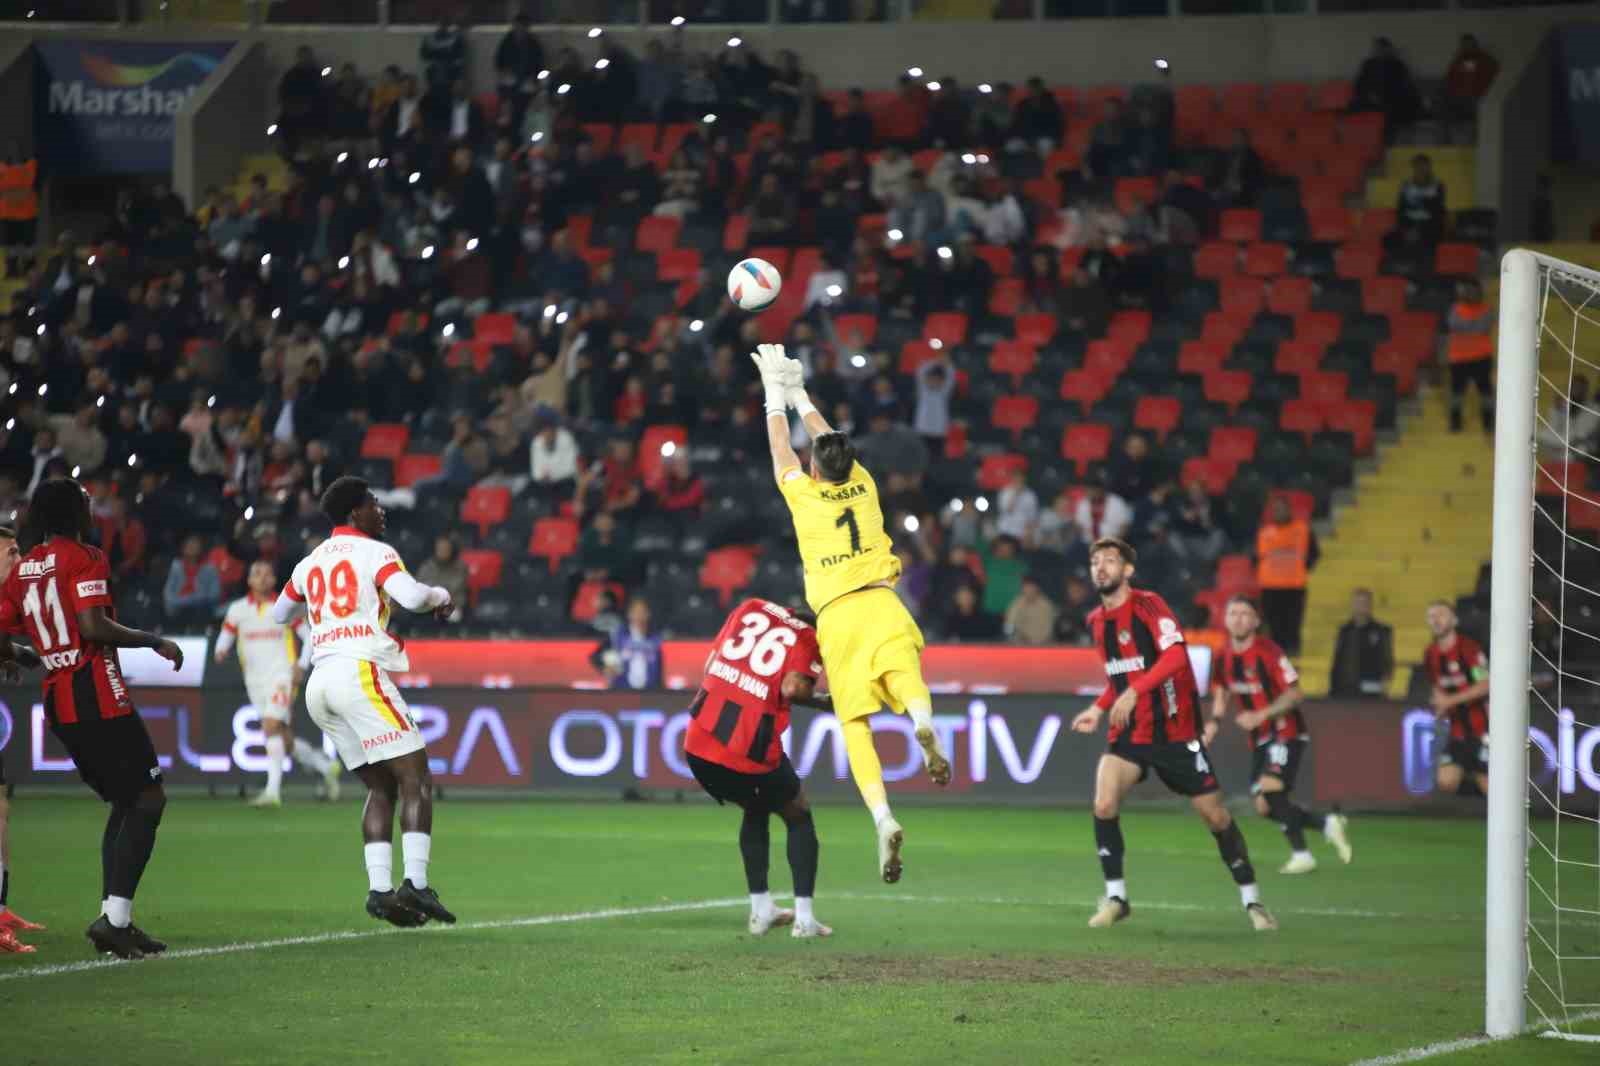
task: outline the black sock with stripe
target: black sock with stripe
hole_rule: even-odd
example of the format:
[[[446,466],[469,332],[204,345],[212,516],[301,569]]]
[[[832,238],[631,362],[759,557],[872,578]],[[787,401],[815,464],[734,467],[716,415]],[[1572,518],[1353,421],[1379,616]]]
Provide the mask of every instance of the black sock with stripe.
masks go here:
[[[1254,884],[1256,879],[1250,860],[1246,843],[1237,823],[1231,823],[1226,830],[1213,833],[1222,859],[1236,884],[1242,886]]]
[[[808,810],[800,818],[786,819],[787,833],[787,856],[792,872],[795,896],[805,898],[814,897],[820,853],[820,844],[816,831],[812,813]]]
[[[1118,881],[1123,879],[1124,855],[1124,842],[1118,816],[1108,819],[1094,817],[1094,831],[1097,850],[1105,881]]]

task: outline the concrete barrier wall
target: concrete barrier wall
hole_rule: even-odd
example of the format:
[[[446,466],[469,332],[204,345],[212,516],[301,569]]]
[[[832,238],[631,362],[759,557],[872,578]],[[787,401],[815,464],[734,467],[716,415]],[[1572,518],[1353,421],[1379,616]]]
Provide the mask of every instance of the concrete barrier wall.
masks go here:
[[[207,186],[228,184],[238,172],[240,157],[262,150],[266,143],[265,127],[269,121],[267,100],[260,90],[266,48],[258,41],[245,41],[237,44],[176,119],[173,146],[173,188],[189,208],[196,208]]]

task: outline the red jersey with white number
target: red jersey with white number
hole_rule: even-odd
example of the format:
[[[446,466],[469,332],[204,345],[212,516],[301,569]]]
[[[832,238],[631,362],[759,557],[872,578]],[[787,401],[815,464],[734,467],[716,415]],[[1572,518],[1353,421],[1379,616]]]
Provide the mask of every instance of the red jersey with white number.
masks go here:
[[[1244,711],[1264,710],[1284,691],[1298,682],[1298,672],[1279,646],[1265,637],[1257,636],[1242,650],[1235,650],[1230,640],[1215,662],[1213,687],[1230,691]],[[1269,719],[1251,731],[1251,742],[1255,746],[1308,738],[1305,719],[1297,707],[1288,713]]]
[[[782,680],[790,671],[818,679],[823,671],[815,629],[776,604],[752,597],[734,609],[715,639],[699,694],[691,708],[692,717],[685,735],[685,750],[690,754],[741,773],[756,774],[777,770],[782,758],[781,734],[789,727],[790,707],[781,690]]]
[[[1113,611],[1101,605],[1089,614],[1087,624],[1099,650],[1109,686],[1097,704],[1109,709],[1113,701],[1150,670],[1165,651],[1185,641],[1178,619],[1159,594],[1146,590],[1130,589],[1126,601]],[[1152,691],[1141,696],[1126,728],[1110,727],[1108,740],[1114,745],[1125,733],[1134,744],[1158,744],[1196,740],[1199,736],[1200,693],[1187,654],[1179,671]]]
[[[0,590],[0,630],[9,634],[25,633],[41,658],[46,673],[43,684],[45,712],[57,724],[121,717],[134,712],[114,648],[83,639],[78,629],[77,613],[96,606],[115,616],[108,561],[100,549],[60,535],[32,549],[16,565]]]
[[[1431,682],[1450,695],[1488,678],[1488,666],[1486,655],[1480,644],[1471,637],[1458,633],[1452,646],[1447,650],[1441,649],[1437,641],[1430,643],[1425,653],[1424,665]],[[1451,738],[1457,740],[1474,740],[1486,736],[1488,727],[1488,708],[1486,700],[1481,700],[1456,706],[1450,710]]]
[[[382,590],[384,580],[405,568],[394,548],[351,527],[341,526],[296,566],[284,590],[292,600],[305,603],[313,665],[330,658],[343,658],[372,663],[390,672],[405,672],[410,666],[402,641],[386,631],[390,616],[389,598]]]

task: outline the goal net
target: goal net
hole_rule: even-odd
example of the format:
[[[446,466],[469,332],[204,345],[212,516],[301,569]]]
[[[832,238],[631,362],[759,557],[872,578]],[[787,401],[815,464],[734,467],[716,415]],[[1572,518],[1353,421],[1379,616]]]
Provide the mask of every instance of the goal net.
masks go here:
[[[1600,777],[1600,333],[1600,272],[1519,249],[1502,260],[1494,474],[1487,889],[1486,1030],[1492,1036],[1511,1036],[1527,1027],[1567,1039],[1600,1041]]]

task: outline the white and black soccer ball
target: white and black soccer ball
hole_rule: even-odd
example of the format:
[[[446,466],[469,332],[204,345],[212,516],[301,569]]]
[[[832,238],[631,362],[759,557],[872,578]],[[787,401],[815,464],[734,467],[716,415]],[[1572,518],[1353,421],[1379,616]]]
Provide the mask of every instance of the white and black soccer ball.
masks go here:
[[[758,312],[770,306],[779,296],[782,286],[782,276],[772,264],[760,258],[747,258],[735,265],[729,273],[727,284],[729,298],[745,312]]]

